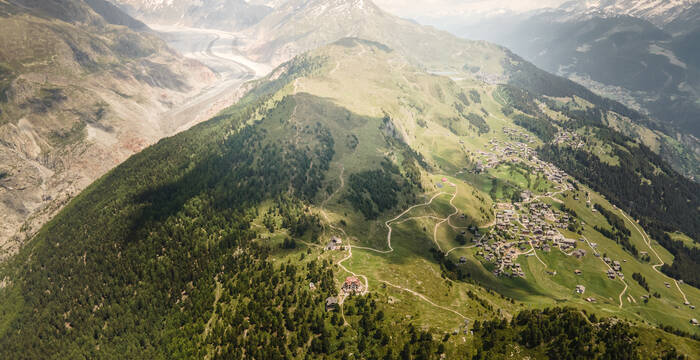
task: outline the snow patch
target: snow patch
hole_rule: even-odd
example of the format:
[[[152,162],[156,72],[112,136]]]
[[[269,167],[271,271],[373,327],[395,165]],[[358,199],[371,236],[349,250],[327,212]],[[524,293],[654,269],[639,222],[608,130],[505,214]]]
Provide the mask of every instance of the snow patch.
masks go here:
[[[687,70],[687,65],[676,57],[674,53],[670,50],[661,47],[656,44],[651,44],[649,47],[649,51],[653,54],[663,56],[667,58],[671,64],[682,68]]]
[[[576,51],[581,53],[585,53],[590,51],[592,47],[590,44],[584,44],[577,47]]]

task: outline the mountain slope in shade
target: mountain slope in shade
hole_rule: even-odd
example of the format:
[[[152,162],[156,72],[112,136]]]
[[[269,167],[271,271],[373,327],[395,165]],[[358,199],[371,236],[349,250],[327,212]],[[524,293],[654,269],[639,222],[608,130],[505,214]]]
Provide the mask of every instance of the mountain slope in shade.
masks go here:
[[[0,243],[3,249],[2,258],[13,251],[73,195],[112,167],[165,135],[170,135],[170,123],[158,116],[216,79],[214,74],[201,64],[181,58],[150,32],[144,24],[131,18],[113,5],[101,0],[64,0],[44,1],[19,0],[0,3],[0,94],[0,211],[4,216],[0,226]]]
[[[168,1],[138,0],[112,0],[133,16],[152,24],[174,25],[234,31],[249,27],[257,23],[271,11],[270,7],[263,5],[255,5],[245,0],[190,0]]]

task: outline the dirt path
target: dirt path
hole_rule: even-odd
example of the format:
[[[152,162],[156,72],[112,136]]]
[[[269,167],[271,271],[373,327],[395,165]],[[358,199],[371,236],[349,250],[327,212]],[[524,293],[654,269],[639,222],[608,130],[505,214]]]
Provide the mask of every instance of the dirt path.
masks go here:
[[[333,75],[338,69],[340,66],[340,61],[336,61],[336,65],[335,66],[329,73],[329,75]]]
[[[449,250],[445,253],[445,256],[448,256],[452,251],[460,249],[468,249],[476,247],[476,245],[472,245],[468,246],[463,246],[455,247]]]
[[[321,207],[325,207],[328,201],[335,196],[343,189],[345,185],[343,176],[344,172],[344,165],[342,164],[339,166],[341,167],[341,171],[339,177],[340,183],[341,183],[339,188],[337,189],[330,195],[321,203]]]
[[[455,208],[455,212],[443,219],[432,216],[411,217],[397,222],[400,218],[415,208],[430,205],[437,197],[450,193],[441,192],[436,194],[426,202],[422,204],[413,205],[394,218],[385,222],[385,226],[388,228],[387,241],[388,250],[382,250],[366,247],[352,246],[349,242],[347,246],[348,254],[336,264],[343,270],[357,277],[361,277],[364,281],[365,287],[362,293],[364,296],[369,290],[369,285],[368,278],[364,275],[354,273],[342,264],[352,257],[352,248],[373,251],[378,253],[385,254],[395,251],[391,246],[392,223],[396,222],[401,223],[419,218],[435,218],[444,222],[448,221],[450,217],[458,213],[458,209],[452,203],[457,194],[457,189],[450,200],[450,204]],[[392,284],[379,278],[377,281],[412,294],[433,306],[443,310],[448,311],[459,316],[463,319],[468,319],[467,317],[452,309],[437,304],[432,301],[423,295],[413,290]],[[324,205],[343,188],[344,182],[342,178],[344,167],[341,171],[341,187],[329,196],[321,205]],[[341,232],[345,235],[345,231],[330,224],[330,219],[323,208],[321,212],[328,222],[331,228]],[[345,325],[349,325],[346,320],[342,308],[343,303],[347,297],[344,293],[339,300],[342,315]]]
[[[446,222],[449,224],[449,219],[453,216],[459,213],[459,209],[453,204],[454,199],[456,198],[458,190],[455,186],[455,191],[449,203],[454,209],[454,212],[449,215],[436,224],[434,228],[433,239],[439,250],[442,252],[442,248],[437,240],[437,233],[438,227],[442,224]]]
[[[542,263],[545,268],[548,268],[547,264],[539,257],[532,243],[530,243],[532,251],[533,251],[534,255],[539,262]]]
[[[365,295],[369,290],[369,285],[367,277],[365,275],[359,274],[359,275],[351,271],[341,264],[352,257],[352,246],[348,245],[347,247],[348,251],[348,255],[344,258],[340,260],[337,264],[340,268],[356,277],[362,277],[365,283],[365,286],[361,294],[361,295]],[[339,302],[340,302],[341,306],[346,296],[342,296]]]
[[[452,313],[464,319],[470,320],[470,319],[458,312],[454,310],[437,304],[432,301],[428,298],[421,294],[413,290],[404,287],[398,286],[383,280],[378,280],[378,281],[387,285],[407,292],[413,295],[418,297],[433,306],[438,308]]]
[[[660,263],[651,266],[658,273],[664,277],[672,280],[675,284],[682,297],[685,305],[689,302],[685,294],[680,287],[679,283],[674,279],[668,276],[658,269],[665,264],[664,262],[655,250],[651,245],[651,240],[643,230],[633,221],[620,209],[618,209],[621,214],[636,230],[642,237],[643,240],[649,248],[654,254],[657,258]]]
[[[334,226],[331,221],[324,208],[329,200],[335,196],[343,189],[345,185],[343,176],[344,172],[344,166],[345,165],[341,164],[341,171],[339,177],[341,184],[341,186],[337,189],[328,197],[321,203],[321,209],[320,211],[328,223],[328,225],[331,229],[342,233],[347,238],[347,235],[344,229]],[[348,246],[352,246],[349,243]]]
[[[382,251],[374,249],[368,248],[364,249],[371,250],[382,253],[386,253],[393,252],[394,250],[391,245],[391,240],[392,230],[391,223],[396,221],[409,212],[417,207],[426,206],[430,205],[436,198],[440,196],[449,193],[440,192],[435,195],[427,202],[422,204],[418,204],[410,207],[400,214],[394,218],[385,222],[385,226],[388,228],[387,241],[387,247],[390,249],[387,251]]]

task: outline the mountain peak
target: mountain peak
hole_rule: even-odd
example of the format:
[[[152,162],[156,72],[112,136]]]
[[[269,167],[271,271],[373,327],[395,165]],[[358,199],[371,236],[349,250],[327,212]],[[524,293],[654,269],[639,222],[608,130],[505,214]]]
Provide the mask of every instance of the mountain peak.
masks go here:
[[[293,8],[298,11],[310,11],[312,15],[342,14],[343,13],[358,13],[356,12],[369,13],[379,11],[379,9],[371,0],[301,0],[297,1],[291,1],[287,3],[287,6]]]

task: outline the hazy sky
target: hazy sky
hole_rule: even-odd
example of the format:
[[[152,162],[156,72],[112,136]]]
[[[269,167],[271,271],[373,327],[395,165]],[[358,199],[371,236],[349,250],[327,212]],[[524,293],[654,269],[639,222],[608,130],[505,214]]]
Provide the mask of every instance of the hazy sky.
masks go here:
[[[502,10],[523,11],[546,7],[558,6],[566,0],[373,0],[379,7],[401,17],[414,18],[427,18],[450,17],[480,13],[490,13]]]

